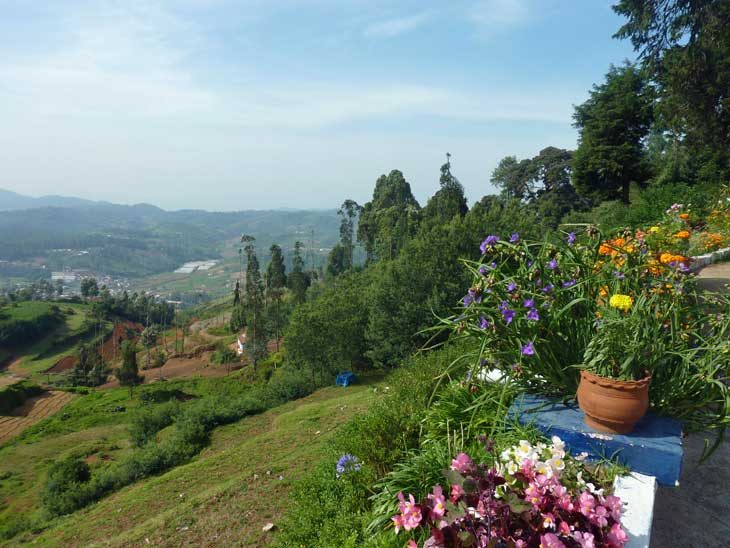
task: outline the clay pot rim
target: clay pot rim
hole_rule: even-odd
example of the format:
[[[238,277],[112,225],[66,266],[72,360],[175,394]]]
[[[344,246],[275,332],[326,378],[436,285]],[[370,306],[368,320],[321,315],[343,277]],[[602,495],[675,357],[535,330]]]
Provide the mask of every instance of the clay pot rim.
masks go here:
[[[586,370],[580,370],[581,378],[587,382],[606,388],[629,391],[632,390],[638,390],[643,388],[651,383],[652,377],[651,373],[645,371],[646,376],[642,379],[635,381],[624,381],[601,376]]]

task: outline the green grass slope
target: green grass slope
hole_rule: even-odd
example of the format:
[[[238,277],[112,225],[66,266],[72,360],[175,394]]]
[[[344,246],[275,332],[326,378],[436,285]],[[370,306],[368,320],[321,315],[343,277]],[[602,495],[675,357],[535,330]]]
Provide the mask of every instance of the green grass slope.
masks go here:
[[[138,545],[200,545],[249,546],[264,543],[268,535],[261,530],[268,520],[276,523],[286,509],[286,502],[291,483],[327,454],[327,441],[335,430],[348,419],[366,409],[373,396],[372,385],[362,384],[345,389],[333,387],[320,390],[309,396],[264,413],[215,430],[210,445],[192,461],[159,476],[141,481],[103,499],[98,503],[52,522],[50,527],[38,535],[25,533],[13,539],[9,546],[30,541],[39,546]],[[84,425],[75,423],[74,404],[67,407],[69,425],[46,425],[48,436],[43,436],[41,424],[24,436],[26,441],[0,452],[0,476],[15,487],[0,491],[5,505],[15,496],[20,497],[12,503],[14,513],[37,511],[39,495],[45,473],[39,473],[39,463],[52,457],[82,447],[92,460],[118,456],[128,449],[126,431],[113,415],[86,424],[89,428],[76,430]],[[96,396],[95,404],[100,411],[123,397],[121,389],[115,396]]]

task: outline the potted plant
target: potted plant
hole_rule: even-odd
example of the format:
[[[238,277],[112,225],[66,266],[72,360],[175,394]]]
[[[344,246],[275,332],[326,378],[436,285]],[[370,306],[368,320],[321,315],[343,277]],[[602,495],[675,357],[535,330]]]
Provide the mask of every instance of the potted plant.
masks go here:
[[[599,431],[615,433],[629,433],[649,408],[649,386],[651,382],[652,361],[657,358],[659,349],[652,347],[662,340],[660,334],[654,332],[661,323],[652,314],[651,298],[641,297],[636,303],[631,295],[616,293],[610,297],[607,307],[600,313],[595,334],[585,349],[581,378],[577,393],[578,404],[585,414],[585,423]]]

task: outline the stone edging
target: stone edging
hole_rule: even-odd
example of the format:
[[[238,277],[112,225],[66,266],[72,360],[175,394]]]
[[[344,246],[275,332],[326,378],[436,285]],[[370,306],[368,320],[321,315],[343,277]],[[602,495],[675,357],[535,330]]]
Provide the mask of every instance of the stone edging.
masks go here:
[[[717,250],[711,253],[690,257],[690,269],[692,272],[696,272],[709,265],[730,257],[730,247]]]

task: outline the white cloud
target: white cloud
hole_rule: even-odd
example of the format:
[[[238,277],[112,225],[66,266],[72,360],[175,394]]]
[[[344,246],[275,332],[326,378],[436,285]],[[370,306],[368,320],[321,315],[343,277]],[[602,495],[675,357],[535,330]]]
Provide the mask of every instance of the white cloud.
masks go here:
[[[429,20],[431,15],[428,11],[410,16],[390,19],[368,25],[364,31],[364,35],[368,37],[392,37],[412,31],[421,26]]]
[[[527,0],[480,0],[472,5],[468,11],[468,16],[471,21],[486,31],[494,31],[504,26],[515,26],[525,23],[531,16]]]

